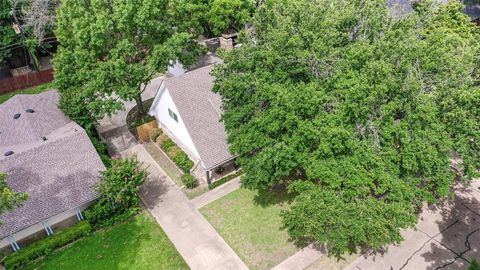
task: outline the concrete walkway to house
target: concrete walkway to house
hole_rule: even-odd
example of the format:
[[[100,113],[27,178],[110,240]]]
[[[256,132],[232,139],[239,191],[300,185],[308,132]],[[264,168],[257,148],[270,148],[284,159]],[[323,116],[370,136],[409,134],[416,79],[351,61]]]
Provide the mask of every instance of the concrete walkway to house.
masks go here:
[[[304,248],[288,258],[273,268],[271,270],[302,270],[306,268],[316,261],[321,255],[325,256],[321,249],[314,244],[310,244],[310,245]]]
[[[242,261],[208,222],[197,210],[184,194],[164,172],[147,152],[143,146],[139,144],[132,147],[126,150],[121,153],[122,157],[137,155],[138,160],[142,162],[146,165],[150,175],[148,180],[139,190],[140,197],[189,266],[194,270],[196,269],[203,270],[213,269],[217,270],[224,269],[234,270],[239,269],[248,269]],[[150,252],[159,252],[153,250]]]
[[[240,176],[236,178],[235,178],[224,184],[195,198],[191,200],[191,202],[194,206],[197,210],[198,209],[224,196],[240,188],[240,180],[241,176]]]

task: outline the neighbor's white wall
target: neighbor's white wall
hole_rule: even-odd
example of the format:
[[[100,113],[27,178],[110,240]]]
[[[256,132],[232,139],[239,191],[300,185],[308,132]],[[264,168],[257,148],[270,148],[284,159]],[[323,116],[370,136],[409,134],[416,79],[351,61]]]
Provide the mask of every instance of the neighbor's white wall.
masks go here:
[[[173,61],[175,62],[171,62],[169,67],[168,68],[168,72],[175,76],[180,76],[186,73],[186,70],[182,64],[177,60]]]
[[[195,156],[193,158],[200,159],[199,155],[188,132],[180,114],[177,109],[171,96],[168,89],[160,89],[159,94],[160,96],[155,108],[153,108],[155,116],[158,122],[163,126],[167,128],[169,133],[171,133],[175,138],[181,142],[182,146],[186,147],[189,153]],[[168,109],[172,110],[176,114],[178,118],[178,124],[174,119],[169,116]]]
[[[45,231],[41,221],[40,222],[14,234],[14,239],[18,242],[22,239],[34,234],[40,231]],[[71,209],[73,210],[68,210],[50,218],[46,220],[50,226],[52,226],[69,218],[76,215],[75,209]],[[10,245],[8,237],[0,240],[0,249]],[[86,210],[85,209],[94,202],[89,202],[79,207],[80,211]],[[20,248],[24,248],[21,245]]]

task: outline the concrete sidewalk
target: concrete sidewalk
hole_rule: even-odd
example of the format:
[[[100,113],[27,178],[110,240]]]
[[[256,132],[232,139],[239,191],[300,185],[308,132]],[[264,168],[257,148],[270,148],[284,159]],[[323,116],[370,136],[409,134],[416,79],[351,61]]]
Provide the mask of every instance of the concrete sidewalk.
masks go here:
[[[320,256],[324,256],[323,251],[318,247],[313,244],[309,245],[288,258],[273,268],[271,270],[302,270],[306,268],[316,261]]]
[[[199,196],[190,201],[196,207],[194,208],[198,209],[236,190],[240,187],[240,180],[241,176],[238,177],[218,187]]]
[[[150,174],[149,179],[140,189],[139,193],[143,201],[150,211],[189,266],[193,269],[205,270],[209,269],[214,270],[227,269],[231,270],[242,269],[248,269],[238,256],[208,222],[197,210],[184,194],[163,171],[156,163],[146,151],[143,145],[137,145],[122,152],[122,157],[137,155],[138,160],[145,164]],[[150,252],[158,252],[154,250]]]
[[[364,270],[369,269],[373,270],[388,269],[414,270],[421,269],[433,270],[442,269],[467,269],[473,258],[480,258],[480,180],[476,180],[469,188],[459,185],[455,188],[454,197],[436,205],[424,207],[415,230],[411,229],[402,231],[404,239],[399,245],[391,245],[386,252],[376,254],[361,256],[346,268],[350,270]]]

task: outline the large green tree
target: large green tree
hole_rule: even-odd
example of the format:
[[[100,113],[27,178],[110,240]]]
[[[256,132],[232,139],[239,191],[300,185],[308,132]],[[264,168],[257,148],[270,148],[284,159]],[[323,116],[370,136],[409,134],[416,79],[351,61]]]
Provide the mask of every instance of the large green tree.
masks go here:
[[[61,96],[61,108],[73,119],[85,126],[95,120],[123,108],[123,101],[136,100],[140,115],[146,115],[141,100],[141,94],[154,75],[165,70],[171,61],[178,59],[185,64],[193,64],[196,54],[196,44],[189,32],[181,32],[170,13],[166,12],[169,4],[169,0],[148,0],[136,1],[120,0],[116,1],[96,0],[63,0],[57,11],[57,27],[55,33],[61,45],[54,59],[55,77]]]
[[[170,7],[173,15],[174,13],[177,20],[186,27],[196,30],[196,32],[210,38],[211,37],[218,36],[229,30],[239,31],[243,29],[244,25],[249,22],[255,10],[255,6],[259,5],[258,1],[250,0],[174,0]]]
[[[461,5],[455,1],[432,9],[428,1],[419,2],[414,12],[402,15],[389,9],[383,0],[368,1],[354,0],[329,1],[273,0],[261,6],[254,20],[255,32],[242,40],[243,46],[224,55],[224,64],[215,69],[216,83],[214,89],[222,95],[224,110],[223,116],[232,153],[240,155],[238,160],[246,172],[242,183],[249,188],[266,188],[280,184],[296,195],[291,209],[283,214],[284,224],[292,237],[299,241],[316,241],[325,244],[329,253],[335,255],[372,248],[376,249],[401,240],[400,229],[415,226],[419,208],[426,202],[432,203],[449,192],[455,173],[468,180],[478,174],[480,167],[480,92],[478,84],[479,31],[461,11]]]
[[[9,0],[5,0],[0,2],[0,66],[9,56],[10,58],[12,48],[15,48],[15,43],[19,42],[19,39],[12,26],[14,21],[12,15],[12,2]]]
[[[3,212],[7,211],[11,211],[20,206],[28,199],[28,194],[23,192],[18,193],[18,192],[13,191],[7,184],[7,175],[3,173],[0,173],[0,216]],[[1,219],[0,221],[0,226],[1,224]]]

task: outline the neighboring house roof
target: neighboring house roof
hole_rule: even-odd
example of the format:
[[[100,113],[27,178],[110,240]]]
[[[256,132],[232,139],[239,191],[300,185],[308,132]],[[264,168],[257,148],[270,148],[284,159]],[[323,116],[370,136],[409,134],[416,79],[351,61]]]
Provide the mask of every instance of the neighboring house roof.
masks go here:
[[[3,223],[0,227],[0,239],[36,224],[63,212],[80,206],[97,198],[98,194],[92,188],[99,179],[99,173],[105,168],[85,131],[78,125],[67,118],[57,107],[59,97],[56,91],[53,90],[36,95],[17,95],[0,106],[0,173],[7,173],[7,183],[15,192],[27,192],[29,196],[28,200],[20,207],[11,212],[4,213],[0,218]],[[9,150],[15,152],[8,157],[3,154]],[[18,119],[13,118],[15,113],[22,113]],[[34,113],[27,113],[26,109],[33,109]]]
[[[214,67],[212,65],[190,71],[181,76],[168,78],[164,82],[176,106],[203,164],[206,169],[211,169],[218,165],[220,165],[226,161],[233,158],[228,149],[227,136],[223,122],[221,120],[221,97],[212,91],[214,78],[210,73]]]
[[[480,17],[480,1],[465,0],[461,0],[464,6],[462,12],[467,15],[471,17],[472,21]],[[388,6],[393,8],[393,7],[397,8],[400,14],[404,14],[412,11],[411,0],[387,0],[387,4]],[[438,0],[438,3],[445,3],[449,0]]]

